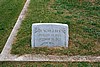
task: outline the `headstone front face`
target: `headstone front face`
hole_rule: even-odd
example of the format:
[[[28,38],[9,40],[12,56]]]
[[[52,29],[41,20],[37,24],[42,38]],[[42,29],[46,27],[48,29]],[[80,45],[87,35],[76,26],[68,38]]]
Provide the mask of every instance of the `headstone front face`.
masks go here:
[[[52,23],[35,23],[37,24],[33,24],[32,27],[32,41],[31,39],[32,43],[32,47],[46,47],[44,46],[51,47],[68,47],[68,41],[69,37],[68,32],[68,25],[66,24]]]

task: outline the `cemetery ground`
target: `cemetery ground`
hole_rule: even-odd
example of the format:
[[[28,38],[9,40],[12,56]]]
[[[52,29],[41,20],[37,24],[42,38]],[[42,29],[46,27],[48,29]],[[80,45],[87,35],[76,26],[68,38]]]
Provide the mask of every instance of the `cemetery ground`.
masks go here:
[[[10,34],[11,30],[12,30],[15,23],[22,9],[25,2],[25,0],[11,0],[13,1],[9,0],[0,0],[0,54],[4,46],[6,41],[7,41],[7,39]]]
[[[11,53],[14,54],[20,55],[27,54],[37,54],[54,55],[68,55],[68,56],[83,55],[100,56],[100,4],[99,0],[94,0],[94,2],[93,2],[89,0],[84,0],[80,2],[81,1],[75,0],[71,0],[73,1],[67,0],[31,0],[25,20],[22,23],[21,28],[20,28],[18,33],[16,39],[13,44],[12,47]],[[33,23],[57,23],[68,24],[69,26],[69,44],[68,48],[61,47],[55,48],[50,48],[44,47],[32,48],[31,45],[31,35],[32,31],[31,27]]]
[[[97,61],[100,61],[100,39],[99,35],[100,36],[100,31],[99,28],[100,28],[100,24],[99,21],[100,21],[99,17],[100,17],[100,15],[99,12],[100,6],[99,0],[97,0],[93,2],[89,0],[89,1],[86,1],[85,0],[81,2],[78,2],[78,0],[74,1],[74,0],[72,0],[72,2],[70,0],[31,0],[30,5],[29,5],[28,12],[26,14],[25,20],[22,22],[21,28],[20,28],[18,33],[16,39],[14,40],[14,43],[12,44],[12,50],[11,50],[11,54],[9,54],[9,50],[7,54],[5,54],[7,50],[4,52],[5,53],[0,55],[0,61],[2,61],[2,62],[0,62],[0,67],[6,67],[7,65],[8,67],[15,67],[18,66],[18,67],[82,67],[82,66],[85,66],[85,67],[99,67],[100,66],[99,62],[96,63],[93,63]],[[68,48],[64,48],[64,47],[57,47],[57,48],[47,48],[47,47],[41,47],[41,48],[31,48],[31,33],[33,32],[31,31],[31,27],[33,23],[63,23],[63,24],[68,24],[69,25],[69,34],[70,34],[69,40],[69,47]],[[3,30],[8,27],[5,27],[5,25],[9,25],[10,29],[12,29],[15,23],[13,23],[14,21],[15,20],[16,23],[16,20],[17,20],[18,16],[23,6],[23,4],[25,3],[26,0],[25,1],[16,1],[17,0],[11,1],[15,3],[15,1],[16,1],[16,4],[11,3],[9,4],[10,6],[7,7],[6,5],[5,10],[6,10],[6,7],[8,8],[7,10],[8,13],[7,14],[12,15],[12,20],[11,17],[9,18],[9,24],[6,24],[7,23],[4,18],[0,17],[0,19],[4,19],[3,21],[5,21],[5,23],[4,26],[0,23],[1,26],[1,29],[0,30]],[[53,55],[56,56],[56,57],[60,55],[60,58],[61,60],[58,63],[59,57],[55,59],[54,57],[54,62],[52,62],[52,58],[50,57],[47,58],[48,55]],[[2,11],[4,8],[2,8],[0,7],[1,14],[0,16],[5,16],[5,15],[2,15],[3,12],[5,12],[4,14],[6,13],[5,11]],[[9,1],[2,0],[0,1],[1,4],[4,2],[6,4],[6,2],[8,3],[10,0]],[[3,62],[3,61],[23,61],[23,62]],[[66,60],[66,57],[64,58],[61,57],[62,55],[69,56],[67,58],[70,58]],[[16,14],[15,13],[12,13],[13,12],[13,9],[10,9],[8,7],[10,7],[10,6],[13,8],[14,7],[15,10],[14,10],[14,12],[16,12]],[[14,5],[16,5],[17,8],[17,5],[20,6],[20,8],[19,7],[17,9],[15,9]],[[2,36],[8,35],[10,34],[11,30],[9,30],[9,34],[6,34],[4,35],[2,34]],[[46,56],[46,59],[44,60],[42,56],[44,55]],[[13,22],[12,21],[13,25],[10,25],[10,21],[13,20]],[[26,61],[34,61],[34,62],[24,62],[26,60]],[[9,10],[11,10],[11,14],[9,14]],[[28,58],[25,54],[29,54]],[[73,56],[77,56],[76,58],[72,58]],[[51,58],[49,59],[50,61],[49,62],[45,62],[48,61],[48,58]],[[40,57],[36,57],[39,56],[38,54],[42,55]],[[1,42],[0,43],[2,43],[3,40],[0,38],[2,41],[0,40]],[[63,61],[67,61],[67,62],[62,62],[62,59]],[[6,33],[9,28],[8,29],[6,29]],[[83,56],[78,56],[78,55],[83,55]],[[35,62],[35,61],[40,61],[40,62]],[[86,56],[86,58],[84,57],[83,56]],[[44,62],[41,61],[42,59]],[[19,12],[18,15],[17,12]],[[14,17],[13,14],[15,14]],[[19,56],[19,55],[22,55],[22,56]],[[30,57],[30,55],[33,55]],[[88,57],[88,55],[91,55]],[[74,61],[77,61],[77,62],[74,62]],[[5,41],[4,43],[7,42]],[[20,3],[20,5],[18,5]],[[18,11],[16,11],[18,9]],[[11,28],[10,26],[12,26]],[[5,40],[7,39],[5,38]],[[63,60],[63,59],[65,59],[65,60]],[[69,63],[68,61],[70,61]],[[80,63],[79,61],[81,61]],[[12,4],[13,4],[13,7]],[[82,60],[81,60],[82,57]],[[87,62],[84,62],[87,61]],[[91,62],[94,61],[94,62]],[[23,56],[24,55],[24,57]]]
[[[66,62],[61,63],[57,62],[0,62],[0,67],[100,67],[100,64],[98,63],[93,63],[81,62],[77,62],[71,63],[73,62],[64,63]]]

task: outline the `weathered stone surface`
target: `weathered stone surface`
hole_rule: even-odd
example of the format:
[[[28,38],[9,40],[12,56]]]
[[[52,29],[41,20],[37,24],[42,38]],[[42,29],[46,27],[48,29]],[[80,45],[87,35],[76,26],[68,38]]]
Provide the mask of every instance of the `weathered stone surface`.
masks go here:
[[[52,23],[35,23],[37,24],[33,24],[32,27],[32,47],[46,47],[44,46],[51,47],[68,47],[68,37],[69,39],[68,30],[68,25],[66,24]]]

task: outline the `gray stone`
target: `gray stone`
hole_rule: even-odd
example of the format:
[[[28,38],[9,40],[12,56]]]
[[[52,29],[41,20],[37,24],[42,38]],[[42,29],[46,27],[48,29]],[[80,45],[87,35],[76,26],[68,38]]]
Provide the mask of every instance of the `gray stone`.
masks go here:
[[[47,47],[45,46],[50,47],[68,47],[68,42],[69,38],[68,31],[68,25],[66,24],[52,23],[34,23],[36,24],[32,24],[32,37],[31,44],[32,42],[32,47]]]

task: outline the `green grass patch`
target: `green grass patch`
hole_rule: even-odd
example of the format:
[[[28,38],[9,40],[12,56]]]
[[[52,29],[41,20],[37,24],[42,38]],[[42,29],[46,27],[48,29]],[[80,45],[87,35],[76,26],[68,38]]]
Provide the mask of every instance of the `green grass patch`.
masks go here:
[[[99,67],[100,65],[99,61],[98,63],[94,63],[80,62],[73,62],[75,63],[71,62],[0,62],[0,67]]]
[[[11,30],[12,30],[15,23],[21,11],[26,0],[0,0],[0,52],[1,52],[4,46],[6,41],[7,41],[7,39],[10,34]]]
[[[87,55],[94,55],[99,56],[100,54],[100,9],[100,4],[99,0],[96,0],[93,4],[92,2],[87,0],[88,1],[82,0],[84,1],[80,2],[77,0],[31,0],[30,6],[29,6],[27,15],[20,28],[15,42],[14,43],[12,47],[12,54],[44,54],[49,55],[47,54],[54,55]],[[70,33],[69,42],[69,47],[67,48],[62,48],[64,47],[58,48],[49,48],[45,47],[39,48],[31,48],[31,27],[33,23],[57,23],[68,24],[69,26],[69,35]]]

